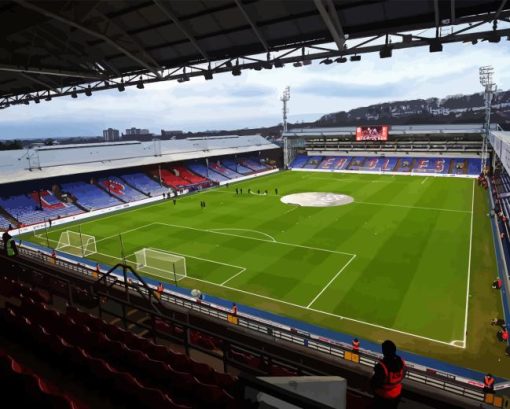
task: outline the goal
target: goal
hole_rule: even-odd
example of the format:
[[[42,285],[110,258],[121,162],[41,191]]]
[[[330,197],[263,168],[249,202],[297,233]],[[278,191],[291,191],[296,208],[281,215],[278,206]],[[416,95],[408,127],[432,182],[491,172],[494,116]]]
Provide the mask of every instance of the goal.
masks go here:
[[[135,252],[137,270],[168,280],[179,281],[187,276],[186,269],[186,258],[180,255],[175,254],[162,250],[147,248]]]
[[[382,167],[358,167],[358,169],[357,170],[361,172],[372,172],[376,173],[379,172],[379,173],[383,171]]]
[[[97,252],[96,241],[94,236],[84,234],[72,231],[66,231],[61,233],[56,249],[70,254],[86,257],[91,255]]]

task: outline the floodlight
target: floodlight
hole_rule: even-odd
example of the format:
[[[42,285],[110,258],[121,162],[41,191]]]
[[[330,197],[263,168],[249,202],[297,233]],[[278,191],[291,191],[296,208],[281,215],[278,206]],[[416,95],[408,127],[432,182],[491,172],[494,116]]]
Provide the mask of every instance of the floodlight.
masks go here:
[[[430,42],[429,51],[429,52],[433,53],[434,52],[441,52],[443,51],[443,47],[442,44],[439,39],[435,39]]]
[[[351,62],[356,62],[361,60],[361,56],[357,55],[353,55],[355,56],[351,56],[350,59]]]
[[[380,51],[380,58],[391,58],[392,56],[392,48],[387,46],[384,46]]]
[[[87,88],[85,91],[85,95],[89,97],[93,94],[92,93],[91,87],[89,84]]]

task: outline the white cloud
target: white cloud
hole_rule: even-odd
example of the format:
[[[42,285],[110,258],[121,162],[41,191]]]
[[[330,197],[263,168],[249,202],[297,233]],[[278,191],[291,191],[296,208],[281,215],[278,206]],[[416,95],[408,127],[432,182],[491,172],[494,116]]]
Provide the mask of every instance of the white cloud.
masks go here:
[[[197,77],[186,83],[169,82],[146,85],[145,89],[128,88],[122,93],[115,91],[100,92],[89,98],[81,94],[77,99],[66,97],[28,106],[17,106],[0,111],[0,138],[13,137],[40,137],[86,135],[99,135],[104,127],[113,127],[123,130],[132,126],[148,128],[155,133],[162,129],[202,130],[209,129],[228,129],[256,126],[272,126],[280,121],[281,104],[279,96],[286,85],[291,85],[290,112],[292,116],[310,119],[310,113],[319,115],[380,102],[416,98],[443,97],[454,94],[479,92],[478,69],[480,65],[493,65],[496,72],[495,78],[500,89],[510,89],[510,42],[503,41],[497,44],[483,43],[473,46],[469,44],[445,45],[442,53],[429,53],[427,48],[393,51],[393,58],[381,59],[377,54],[363,55],[360,62],[326,65],[315,62],[312,66],[297,68],[290,66],[279,69],[243,72],[238,78],[228,74],[216,75],[211,82]],[[315,85],[317,92],[312,92]]]

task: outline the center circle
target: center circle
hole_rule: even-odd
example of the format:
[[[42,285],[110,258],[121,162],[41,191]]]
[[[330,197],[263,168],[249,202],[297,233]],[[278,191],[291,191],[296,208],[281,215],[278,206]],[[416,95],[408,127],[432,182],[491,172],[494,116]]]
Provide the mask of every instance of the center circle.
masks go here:
[[[305,207],[330,207],[346,205],[353,202],[354,200],[351,196],[340,194],[324,192],[306,192],[302,193],[297,193],[284,196],[280,199],[282,203],[302,206]]]

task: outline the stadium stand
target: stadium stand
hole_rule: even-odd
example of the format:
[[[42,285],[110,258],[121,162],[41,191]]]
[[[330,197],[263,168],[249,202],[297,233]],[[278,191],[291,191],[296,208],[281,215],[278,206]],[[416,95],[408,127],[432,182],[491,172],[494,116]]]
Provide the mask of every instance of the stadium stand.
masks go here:
[[[117,205],[121,203],[120,201],[107,193],[94,184],[90,184],[83,182],[71,182],[61,184],[61,189],[63,192],[71,194],[77,201],[77,203],[87,210],[93,210]]]
[[[340,170],[364,171],[368,172],[372,171],[377,172],[384,171],[391,172],[452,174],[475,175],[479,174],[481,163],[480,159],[467,158],[407,157],[378,157],[348,156],[331,156],[321,157],[315,156],[311,157],[304,155],[297,155],[288,168],[303,169]]]
[[[241,177],[242,175],[237,172],[234,171],[223,166],[219,160],[218,161],[210,163],[208,167],[217,173],[218,173],[230,179],[235,179]]]
[[[178,190],[186,187],[190,185],[191,183],[185,179],[175,175],[172,171],[165,169],[153,169],[150,174],[155,178],[159,178],[161,175],[161,180],[165,185]]]
[[[256,158],[242,158],[238,160],[240,164],[256,172],[261,172],[265,171],[269,169],[269,167],[262,163]]]
[[[118,198],[123,201],[128,202],[140,200],[147,198],[147,195],[133,188],[127,184],[123,180],[118,177],[114,176],[110,176],[98,179],[98,184],[105,190],[110,194]]]
[[[167,192],[168,190],[167,188],[163,187],[158,183],[145,174],[140,172],[135,173],[123,174],[120,177],[120,178],[138,190],[145,194],[149,196],[155,196],[160,195]]]
[[[191,184],[209,185],[209,180],[196,174],[195,174],[185,167],[181,165],[172,165],[171,168],[175,173],[178,176],[189,182]]]
[[[214,182],[219,183],[223,181],[228,181],[229,178],[217,173],[204,165],[204,164],[197,162],[192,162],[187,165],[190,170],[195,173]]]
[[[254,173],[254,171],[253,170],[238,163],[237,160],[231,159],[224,159],[223,158],[222,163],[224,167],[229,169],[242,175],[248,175]]]
[[[303,168],[308,169],[316,169],[321,161],[322,159],[322,157],[318,156],[310,156],[307,161]]]
[[[2,215],[0,213],[0,229],[5,230],[7,229],[9,225],[12,225],[12,223]]]
[[[0,206],[14,218],[24,225],[36,224],[47,220],[77,214],[82,212],[79,208],[72,204],[65,204],[61,202],[52,194],[48,191],[40,191],[42,208],[40,206],[37,192],[27,195],[16,195],[8,197],[0,197]]]

